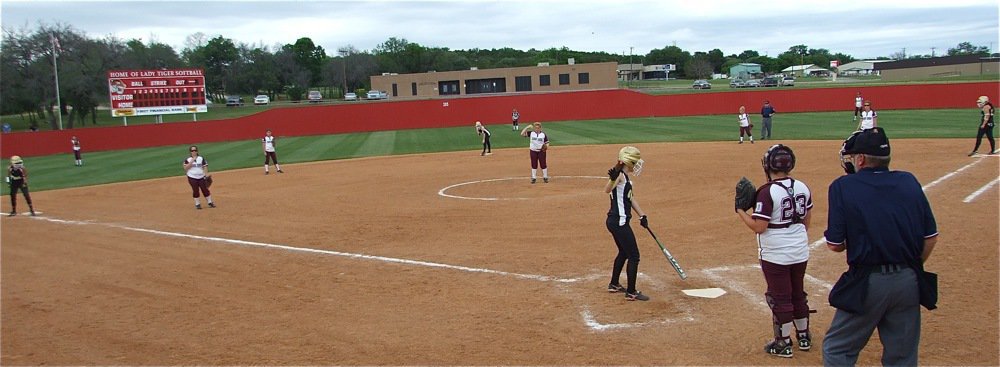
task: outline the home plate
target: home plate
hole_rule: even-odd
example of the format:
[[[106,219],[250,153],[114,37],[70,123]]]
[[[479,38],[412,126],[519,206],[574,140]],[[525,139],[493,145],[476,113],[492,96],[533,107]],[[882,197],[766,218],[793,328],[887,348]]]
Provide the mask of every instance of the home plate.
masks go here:
[[[727,292],[720,288],[707,288],[703,289],[688,289],[682,290],[686,295],[695,297],[710,298],[716,298],[723,295]]]

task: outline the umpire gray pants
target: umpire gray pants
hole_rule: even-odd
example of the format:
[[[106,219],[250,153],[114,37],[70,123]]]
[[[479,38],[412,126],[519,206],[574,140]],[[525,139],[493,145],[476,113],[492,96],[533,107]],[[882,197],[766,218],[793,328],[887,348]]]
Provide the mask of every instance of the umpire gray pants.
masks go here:
[[[761,139],[770,139],[771,137],[772,117],[763,117],[762,120],[761,134]]]
[[[863,314],[853,314],[838,309],[823,341],[823,361],[825,366],[854,366],[861,351],[868,342],[873,332],[877,327],[883,348],[881,363],[885,366],[917,366],[921,318],[919,300],[919,292],[916,275],[913,269],[906,268],[894,273],[872,273],[869,279],[869,288],[865,302]]]

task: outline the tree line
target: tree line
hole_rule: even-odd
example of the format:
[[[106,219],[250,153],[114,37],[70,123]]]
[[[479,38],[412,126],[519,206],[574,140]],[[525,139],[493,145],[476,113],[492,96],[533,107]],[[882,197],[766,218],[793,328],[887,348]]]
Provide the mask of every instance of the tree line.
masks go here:
[[[361,50],[350,44],[331,51],[317,45],[306,36],[290,44],[269,46],[245,43],[221,36],[210,37],[200,32],[188,35],[181,51],[155,40],[144,42],[138,39],[123,40],[114,37],[92,38],[68,25],[40,25],[35,29],[4,29],[0,50],[0,115],[27,114],[32,126],[45,122],[53,129],[57,128],[57,112],[66,117],[64,127],[72,128],[89,120],[96,124],[96,108],[108,102],[107,70],[204,68],[207,93],[214,100],[221,101],[229,94],[283,96],[291,100],[301,100],[310,88],[322,88],[330,95],[342,95],[346,91],[361,91],[369,86],[369,76],[384,73],[411,73],[533,66],[539,63],[564,64],[571,58],[578,63],[608,62],[677,65],[673,76],[704,79],[714,73],[724,73],[733,65],[746,62],[760,64],[764,72],[777,72],[789,66],[801,64],[829,65],[830,60],[838,60],[842,64],[856,60],[849,55],[796,45],[773,58],[751,50],[727,56],[719,49],[691,53],[673,45],[653,50],[643,55],[631,55],[574,51],[565,47],[524,51],[511,48],[455,50],[439,47],[426,47],[402,38],[391,37],[371,50]],[[947,51],[949,55],[970,54],[988,54],[988,48],[964,42]],[[58,60],[60,105],[56,107],[53,58]],[[892,55],[898,58],[928,57],[928,55]]]

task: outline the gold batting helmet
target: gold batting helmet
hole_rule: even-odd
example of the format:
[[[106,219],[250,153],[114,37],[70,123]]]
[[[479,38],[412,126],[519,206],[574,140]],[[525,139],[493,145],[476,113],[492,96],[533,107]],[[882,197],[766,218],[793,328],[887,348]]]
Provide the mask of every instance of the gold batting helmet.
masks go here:
[[[15,155],[11,157],[11,163],[14,164],[22,164],[23,162],[23,161],[21,157],[17,155]]]
[[[631,168],[636,176],[640,175],[644,162],[641,158],[641,153],[638,148],[631,146],[626,146],[621,148],[618,154],[618,160]]]
[[[977,104],[984,104],[988,102],[989,102],[989,100],[988,96],[979,96],[977,100]]]

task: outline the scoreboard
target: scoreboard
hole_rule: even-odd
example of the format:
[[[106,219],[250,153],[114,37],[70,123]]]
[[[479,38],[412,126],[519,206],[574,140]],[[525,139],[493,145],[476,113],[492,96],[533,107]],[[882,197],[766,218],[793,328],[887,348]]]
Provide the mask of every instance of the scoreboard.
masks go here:
[[[204,74],[202,69],[175,69],[171,70],[116,70],[108,72],[108,82],[112,117],[118,117],[207,112]]]

